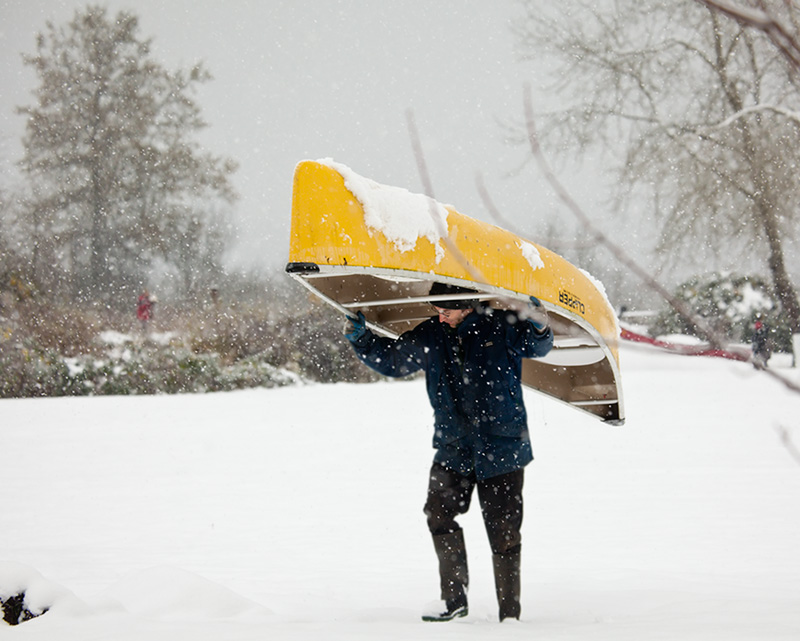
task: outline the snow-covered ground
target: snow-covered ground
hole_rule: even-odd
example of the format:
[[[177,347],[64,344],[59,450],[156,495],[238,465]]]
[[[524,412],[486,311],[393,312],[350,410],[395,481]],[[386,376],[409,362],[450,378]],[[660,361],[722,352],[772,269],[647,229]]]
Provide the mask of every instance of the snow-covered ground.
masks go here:
[[[464,519],[471,564],[470,616],[447,624],[425,624],[418,617],[424,605],[438,596],[435,560],[422,512],[430,459],[430,412],[421,381],[355,385],[320,385],[205,395],[0,400],[0,593],[27,587],[31,607],[53,604],[47,614],[9,629],[0,622],[0,638],[72,641],[86,639],[228,641],[256,639],[515,639],[647,641],[662,639],[729,641],[800,639],[800,466],[778,437],[782,427],[800,444],[800,398],[744,363],[665,354],[650,347],[625,345],[622,355],[628,424],[616,429],[531,393],[527,396],[536,457],[526,475],[523,559],[523,621],[497,624],[489,550],[476,505]],[[799,372],[774,359],[795,380]]]

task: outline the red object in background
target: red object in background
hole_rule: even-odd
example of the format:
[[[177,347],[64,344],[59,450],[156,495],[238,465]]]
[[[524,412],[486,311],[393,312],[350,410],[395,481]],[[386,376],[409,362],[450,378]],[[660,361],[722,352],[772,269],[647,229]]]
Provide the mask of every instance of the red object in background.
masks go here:
[[[712,348],[707,345],[686,345],[673,343],[653,338],[622,328],[620,335],[621,339],[636,342],[649,344],[666,350],[678,354],[700,356],[712,356],[725,358],[740,361],[749,361],[749,356],[734,351]]]
[[[139,296],[137,310],[137,318],[143,322],[150,320],[152,313],[152,303],[150,299],[149,294],[146,292]]]

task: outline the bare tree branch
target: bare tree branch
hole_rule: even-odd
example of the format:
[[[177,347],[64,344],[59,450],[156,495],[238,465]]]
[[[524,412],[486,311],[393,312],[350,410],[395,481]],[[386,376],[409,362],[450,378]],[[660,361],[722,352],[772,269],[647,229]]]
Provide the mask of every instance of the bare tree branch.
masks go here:
[[[590,219],[557,178],[543,154],[538,138],[533,111],[530,86],[526,84],[524,90],[524,102],[525,122],[532,153],[542,173],[559,198],[575,216],[586,232],[612,252],[616,259],[628,268],[631,272],[662,297],[684,318],[688,320],[715,348],[722,348],[725,341],[703,319],[694,316],[686,304],[674,296],[621,248],[607,237]]]
[[[476,282],[487,284],[486,277],[473,265],[469,261],[458,248],[450,236],[447,228],[435,208],[436,204],[434,199],[432,182],[427,167],[413,111],[410,107],[406,112],[407,124],[414,154],[425,194],[429,199],[429,211],[439,235],[449,250],[467,271]]]
[[[784,426],[779,426],[777,429],[781,442],[792,458],[800,465],[800,449],[794,442],[788,429]]]
[[[492,218],[497,221],[500,225],[509,230],[513,230],[513,224],[503,216],[498,208],[493,201],[486,187],[481,173],[476,171],[475,181],[476,187],[480,197]]]
[[[783,116],[796,125],[800,125],[800,112],[783,108],[775,105],[764,105],[762,104],[744,108],[737,112],[729,116],[724,120],[718,123],[706,126],[706,130],[722,129],[731,125],[740,119],[752,114],[767,111]]]
[[[735,20],[744,26],[754,28],[763,32],[767,37],[789,62],[796,72],[800,72],[800,41],[782,23],[765,10],[742,6],[729,0],[695,0],[712,10],[722,13]]]
[[[432,199],[435,199],[432,183],[425,158],[420,139],[413,110],[409,108],[406,111],[406,119],[415,159],[417,163],[419,174],[423,184],[423,188],[425,195]]]
[[[407,123],[414,153],[425,192],[429,199],[429,212],[440,236],[449,250],[466,270],[475,282],[488,285],[488,281],[478,268],[467,259],[450,236],[448,229],[436,211],[436,202],[433,197],[433,188],[416,125],[413,110],[409,109],[406,112]],[[496,297],[503,305],[517,312],[521,318],[529,318],[531,314],[543,313],[547,320],[546,308],[534,313],[528,304],[523,304],[518,300],[502,296]]]

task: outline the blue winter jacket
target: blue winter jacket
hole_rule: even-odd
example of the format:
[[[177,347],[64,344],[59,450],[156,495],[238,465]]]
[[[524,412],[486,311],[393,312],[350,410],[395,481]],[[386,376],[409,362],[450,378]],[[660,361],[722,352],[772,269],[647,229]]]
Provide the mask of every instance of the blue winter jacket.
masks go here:
[[[553,331],[549,328],[541,335],[528,320],[520,320],[515,313],[487,308],[471,312],[455,329],[432,317],[395,339],[378,336],[368,330],[364,335],[352,342],[355,352],[364,363],[381,374],[394,377],[406,376],[420,370],[425,370],[428,396],[434,411],[435,431],[432,445],[437,449],[435,461],[465,476],[474,473],[479,480],[522,469],[533,459],[521,386],[522,358],[542,357],[549,352],[553,344]]]

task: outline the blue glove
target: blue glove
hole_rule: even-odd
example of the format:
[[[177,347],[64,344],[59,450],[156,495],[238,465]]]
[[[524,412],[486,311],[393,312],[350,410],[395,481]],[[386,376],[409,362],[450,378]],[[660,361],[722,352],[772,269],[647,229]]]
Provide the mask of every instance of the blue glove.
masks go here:
[[[530,296],[530,302],[531,308],[529,311],[529,319],[538,333],[545,333],[549,324],[549,318],[546,310],[539,299],[533,296]]]
[[[345,326],[345,337],[351,342],[355,342],[367,333],[365,315],[359,311],[356,317],[346,316],[348,322]]]

